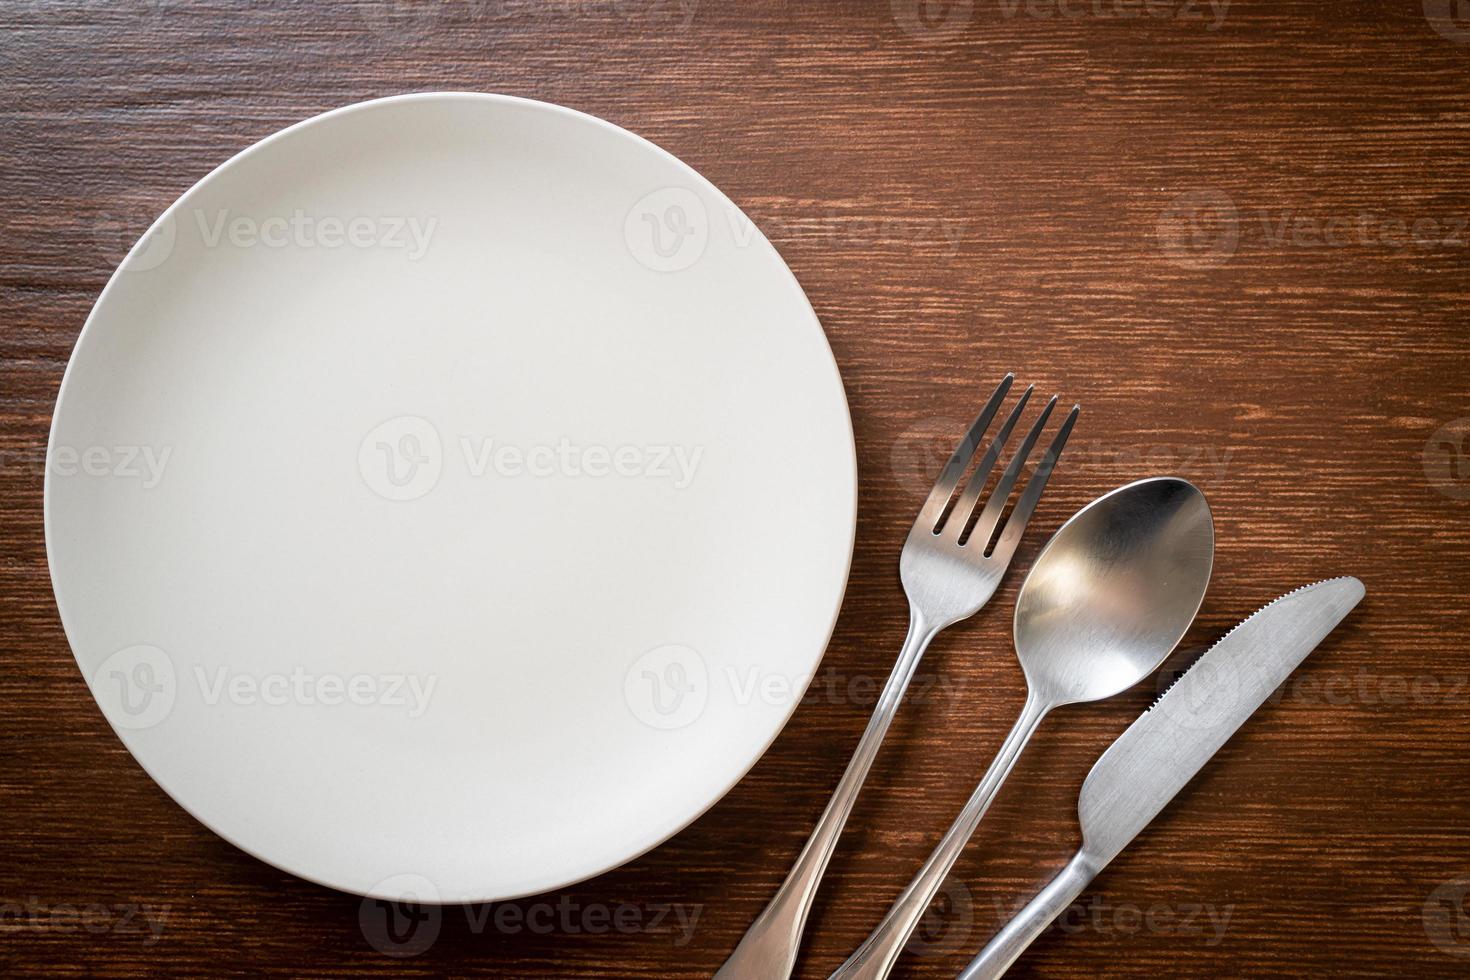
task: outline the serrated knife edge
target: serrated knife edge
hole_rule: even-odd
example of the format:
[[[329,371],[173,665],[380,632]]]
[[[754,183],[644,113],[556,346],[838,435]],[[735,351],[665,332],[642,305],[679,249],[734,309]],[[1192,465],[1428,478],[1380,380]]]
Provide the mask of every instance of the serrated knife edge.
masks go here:
[[[1086,850],[1105,862],[1115,856],[1170,801],[1361,600],[1365,589],[1357,578],[1345,577],[1315,583],[1283,595],[1240,622],[1205,652],[1100,757],[1084,783],[1078,802]]]

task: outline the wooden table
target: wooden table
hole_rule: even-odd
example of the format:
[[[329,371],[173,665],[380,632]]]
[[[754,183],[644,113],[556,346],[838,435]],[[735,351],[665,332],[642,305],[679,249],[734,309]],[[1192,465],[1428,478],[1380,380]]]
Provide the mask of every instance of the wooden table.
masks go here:
[[[835,784],[905,631],[895,559],[930,473],[982,393],[1007,369],[1085,406],[1073,444],[1017,564],[1023,572],[1047,530],[1096,494],[1144,474],[1183,474],[1210,494],[1219,538],[1214,585],[1181,660],[1273,596],[1320,577],[1356,573],[1368,586],[1366,603],[1012,973],[1040,977],[1454,977],[1470,972],[1470,612],[1470,331],[1464,315],[1470,254],[1470,26],[1443,0],[1362,3],[1174,0],[1005,0],[700,3],[696,0],[586,0],[231,4],[221,0],[7,1],[0,8],[0,214],[0,501],[4,522],[0,585],[0,971],[8,975],[241,974],[699,977],[711,975],[781,880]],[[384,956],[363,934],[360,901],[280,874],[211,835],[149,781],[104,723],[73,664],[52,600],[43,543],[41,477],[50,411],[74,338],[113,266],[152,217],[218,162],[285,125],[343,103],[436,88],[514,93],[584,109],[652,139],[706,174],[754,218],[785,256],[824,322],[850,395],[862,479],[857,548],[845,609],[812,693],[766,757],[720,804],[669,843],[614,873],[509,909],[442,909],[435,943],[413,958]],[[1008,618],[1020,574],[1012,574],[993,608],[937,642],[863,793],[817,906],[799,975],[824,978],[876,922],[969,793],[1021,704]],[[1075,794],[1094,757],[1150,702],[1153,686],[1056,716],[1030,748],[899,975],[951,977],[1011,908],[1049,876],[1076,844]]]

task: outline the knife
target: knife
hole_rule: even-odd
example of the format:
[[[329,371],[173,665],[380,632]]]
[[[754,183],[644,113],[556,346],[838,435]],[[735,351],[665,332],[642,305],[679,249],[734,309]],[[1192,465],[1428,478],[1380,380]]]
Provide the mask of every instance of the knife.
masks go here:
[[[1078,807],[1084,845],[1059,874],[992,938],[957,980],[992,980],[1001,976],[1041,932],[1082,893],[1085,888],[1176,795],[1305,658],[1360,601],[1366,590],[1357,578],[1343,577],[1312,584],[1279,598],[1236,626],[1195,662],[1177,681],[1102,754],[1083,783]]]

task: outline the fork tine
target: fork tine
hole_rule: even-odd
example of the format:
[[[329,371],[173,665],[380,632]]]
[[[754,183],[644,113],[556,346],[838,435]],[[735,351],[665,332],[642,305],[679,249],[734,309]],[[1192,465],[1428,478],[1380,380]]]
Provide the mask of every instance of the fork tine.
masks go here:
[[[1023,491],[998,540],[993,554],[1006,560],[1014,550],[1046,486],[1053,469],[1061,454],[1070,433],[1080,413],[1080,406],[1074,405]]]
[[[989,543],[1026,459],[1029,457],[1057,402],[1055,394],[1048,402],[1027,434],[989,496],[972,532],[963,538],[962,544],[972,540],[978,540],[983,550]]]
[[[950,458],[933,487],[920,512],[918,523],[934,531],[960,477],[974,456],[980,440],[1012,385],[1014,375],[1007,373]]]
[[[949,537],[957,541],[968,523],[979,495],[994,468],[1000,453],[1011,434],[1033,392],[1033,386],[1028,386],[1008,417],[1001,430],[990,444],[972,476],[967,482],[964,490],[945,524],[946,528],[953,527],[955,532]]]

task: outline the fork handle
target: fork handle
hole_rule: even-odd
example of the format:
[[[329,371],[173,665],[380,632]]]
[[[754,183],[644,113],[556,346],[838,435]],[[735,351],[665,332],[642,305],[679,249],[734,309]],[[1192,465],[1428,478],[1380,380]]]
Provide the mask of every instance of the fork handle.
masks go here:
[[[808,842],[774,898],[748,930],[730,957],[715,976],[715,980],[786,980],[793,970],[803,929],[819,883],[896,710],[924,652],[939,629],[929,625],[918,610],[911,606],[908,632],[898,658],[850,762]]]
[[[1053,706],[1037,697],[1034,690],[1029,693],[1021,714],[999,750],[986,774],[957,818],[914,879],[894,903],[884,919],[863,944],[830,976],[829,980],[882,980],[888,976],[904,947],[1010,772],[1024,747]]]
[[[960,974],[956,980],[998,980],[1051,922],[1078,898],[1100,870],[1099,864],[1083,851],[1079,851],[1057,876],[1005,925]]]

